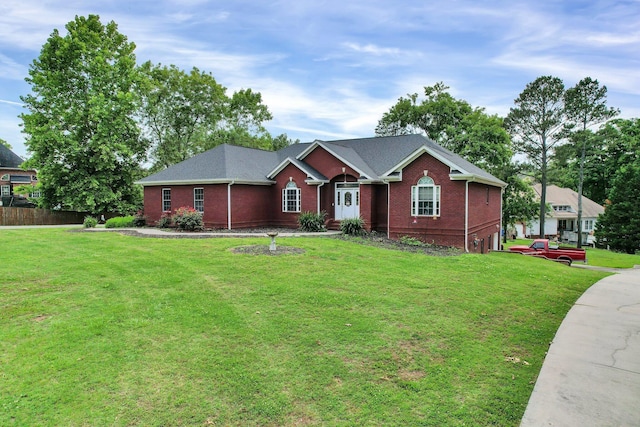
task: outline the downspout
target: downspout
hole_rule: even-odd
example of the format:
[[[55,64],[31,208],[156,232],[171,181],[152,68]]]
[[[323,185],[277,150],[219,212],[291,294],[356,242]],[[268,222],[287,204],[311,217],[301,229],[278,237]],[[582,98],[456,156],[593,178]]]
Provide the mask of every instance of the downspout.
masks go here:
[[[321,212],[321,203],[320,199],[321,195],[321,190],[319,189],[324,186],[325,182],[321,182],[317,187],[317,213],[320,214]]]
[[[231,186],[235,184],[235,180],[232,180],[228,185],[227,203],[228,209],[228,229],[230,230],[232,229],[231,208]]]
[[[468,226],[469,206],[469,180],[465,181],[465,221],[464,244],[465,252],[469,253],[468,242]]]
[[[382,180],[382,182],[387,184],[387,237],[389,240],[390,236],[390,181],[388,181]]]
[[[506,237],[506,229],[503,228],[503,198],[505,187],[501,187],[500,208],[500,222],[498,234],[498,243],[496,251],[497,250],[501,250],[502,248],[502,238],[501,233],[504,232]]]

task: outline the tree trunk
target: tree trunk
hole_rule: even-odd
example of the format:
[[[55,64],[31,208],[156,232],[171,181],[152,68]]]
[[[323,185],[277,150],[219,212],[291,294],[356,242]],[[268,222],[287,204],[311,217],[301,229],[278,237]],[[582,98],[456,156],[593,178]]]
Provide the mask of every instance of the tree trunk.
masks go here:
[[[543,139],[542,148],[541,176],[541,184],[540,207],[540,211],[539,213],[540,217],[539,221],[540,225],[539,232],[539,237],[544,239],[545,233],[545,227],[546,205],[546,197],[547,175],[547,161],[546,140]]]

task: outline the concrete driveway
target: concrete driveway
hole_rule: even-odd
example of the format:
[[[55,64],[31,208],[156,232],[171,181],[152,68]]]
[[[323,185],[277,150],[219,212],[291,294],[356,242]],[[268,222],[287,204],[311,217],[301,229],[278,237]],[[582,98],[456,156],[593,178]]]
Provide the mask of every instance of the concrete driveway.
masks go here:
[[[521,427],[546,426],[580,427],[597,426],[640,426],[640,268],[624,270],[617,270],[615,274],[596,283],[582,295],[564,319],[550,347],[521,423]]]

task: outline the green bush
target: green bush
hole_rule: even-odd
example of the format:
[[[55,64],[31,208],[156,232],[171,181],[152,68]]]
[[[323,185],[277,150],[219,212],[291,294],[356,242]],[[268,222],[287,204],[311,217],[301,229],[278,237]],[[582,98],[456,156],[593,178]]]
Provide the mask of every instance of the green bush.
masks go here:
[[[107,228],[126,228],[134,226],[134,215],[129,215],[131,216],[117,217],[111,218],[106,221],[105,226]]]
[[[343,219],[340,223],[340,229],[343,234],[355,236],[360,236],[365,234],[365,228],[364,230],[365,223],[362,218],[358,217],[359,218],[353,218]]]
[[[298,221],[299,229],[305,232],[321,232],[326,231],[325,222],[326,217],[327,213],[323,211],[319,213],[309,211],[301,213],[298,217]]]
[[[203,227],[202,213],[190,207],[182,207],[177,209],[175,214],[172,217],[173,222],[179,230],[188,231],[196,231],[203,230],[204,226]]]
[[[146,226],[146,221],[147,221],[146,217],[143,213],[142,211],[138,211],[134,217],[133,225],[136,227],[142,227]]]
[[[85,216],[83,224],[84,228],[94,228],[98,224],[98,220],[95,218],[91,216]]]
[[[426,246],[426,244],[418,239],[414,237],[406,236],[400,236],[399,241],[403,244],[411,246],[418,246],[416,247]]]
[[[164,211],[160,218],[156,223],[156,227],[161,228],[170,228],[172,225],[172,219],[170,213]]]

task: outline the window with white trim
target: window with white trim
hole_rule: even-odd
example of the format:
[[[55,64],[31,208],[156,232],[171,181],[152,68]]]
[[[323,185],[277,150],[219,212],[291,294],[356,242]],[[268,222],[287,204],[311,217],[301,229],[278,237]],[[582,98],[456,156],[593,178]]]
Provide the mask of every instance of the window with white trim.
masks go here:
[[[283,212],[300,212],[301,208],[301,194],[300,187],[299,189],[294,181],[290,181],[283,190],[283,194],[282,198],[283,202]]]
[[[427,176],[421,178],[416,185],[411,187],[412,195],[412,216],[440,216],[440,186],[435,185],[433,179]]]
[[[163,212],[170,212],[171,210],[171,189],[169,188],[163,188],[162,191],[162,208]]]
[[[594,229],[594,220],[590,219],[591,220],[584,220],[584,224],[583,231],[593,231]]]
[[[194,209],[200,212],[204,212],[204,189],[202,188],[194,188]]]
[[[1,187],[1,191],[0,195],[3,196],[10,196],[11,194],[11,186],[9,185],[2,185]]]

